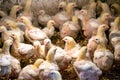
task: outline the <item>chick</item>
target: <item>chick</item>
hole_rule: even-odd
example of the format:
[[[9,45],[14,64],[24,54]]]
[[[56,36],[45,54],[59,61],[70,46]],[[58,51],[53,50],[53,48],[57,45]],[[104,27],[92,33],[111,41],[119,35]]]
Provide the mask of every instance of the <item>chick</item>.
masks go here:
[[[114,25],[111,27],[111,31],[109,35],[109,38],[112,45],[114,49],[114,55],[116,62],[119,62],[120,58],[120,55],[119,57],[120,54],[119,53],[120,49],[119,51],[120,38],[120,28],[119,30],[120,22],[120,17],[116,17],[114,21]]]
[[[22,8],[22,6],[18,5],[14,5],[11,9],[9,15],[8,15],[5,13],[1,11],[0,14],[2,18],[1,21],[1,25],[4,25],[4,22],[6,19],[9,20],[7,19],[11,20],[16,21],[17,16],[17,12],[21,10]]]
[[[97,44],[94,40],[96,37],[103,40],[106,44],[105,44],[107,47],[107,43],[108,41],[106,37],[105,31],[110,27],[107,26],[109,25],[103,24],[99,26],[97,32],[97,34],[89,39],[87,46],[87,56],[91,61],[93,58],[94,52],[96,49],[97,48]]]
[[[74,69],[78,76],[80,80],[99,80],[99,76],[103,73],[102,72],[95,64],[88,60],[86,58],[87,47],[85,46],[83,46],[80,50],[80,51],[76,60],[73,64]]]
[[[13,44],[11,48],[12,48],[11,51],[13,56],[17,57],[19,59],[23,59],[27,60],[32,57],[35,53],[35,49],[34,48],[31,44],[21,43],[18,41],[17,35],[13,34],[11,36],[13,39]]]
[[[93,61],[101,70],[105,71],[109,71],[112,66],[113,62],[113,57],[114,59],[112,52],[108,49],[107,49],[105,44],[107,44],[103,41],[101,40],[103,39],[97,38],[96,37],[95,41],[97,44],[97,48],[94,53],[94,56]]]
[[[71,17],[74,15],[73,12],[74,14],[73,10],[75,6],[76,8],[76,3],[72,2],[70,4],[69,2],[67,6],[66,7],[66,11],[65,12],[57,13],[54,17],[53,15],[52,19],[55,20],[56,24],[56,28],[60,28],[58,27],[63,24],[65,22],[71,19]]]
[[[4,80],[9,80],[9,77],[15,78],[19,76],[18,75],[21,70],[20,62],[14,57],[10,55],[10,46],[11,46],[13,42],[11,38],[9,38],[9,39],[5,41],[1,51],[0,54],[0,75],[1,77],[6,76],[6,79]]]
[[[10,36],[13,32],[15,35],[15,32],[11,30],[8,31],[6,27],[4,26],[0,26],[0,30],[1,34],[2,42],[7,41],[5,40],[9,39]]]
[[[41,26],[46,26],[48,22],[48,21],[52,19],[50,15],[46,14],[45,10],[41,10],[39,11],[38,20],[39,24],[43,25]]]
[[[58,10],[62,12],[64,12],[67,5],[68,4],[64,1],[63,1],[59,3],[58,6]]]
[[[54,27],[56,24],[54,20],[50,20],[47,22],[47,26],[41,30],[46,33],[46,35],[50,38],[54,35],[55,29],[55,27]]]
[[[65,47],[64,48],[67,53],[67,55],[68,55],[73,58],[77,58],[79,50],[80,50],[81,46],[75,42],[75,41],[72,37],[68,36],[64,37],[63,39],[65,42]]]
[[[81,16],[79,17],[82,21],[83,27],[82,27],[84,34],[86,38],[87,39],[92,38],[90,37],[94,34],[92,33],[96,34],[97,32],[97,28],[98,30],[99,25],[104,24],[109,25],[108,21],[111,17],[112,16],[108,13],[105,13],[101,14],[101,16],[96,19],[89,19],[88,14],[86,10],[80,10],[80,12]]]
[[[120,16],[120,5],[117,3],[113,3],[110,7],[111,12],[112,16],[116,17]]]
[[[17,12],[21,10],[22,8],[22,6],[20,5],[14,5],[11,9],[10,14],[9,12],[9,16],[13,19],[16,19],[17,17]]]
[[[55,53],[57,49],[54,47],[52,47],[48,52],[46,57],[46,61],[43,62],[39,67],[39,71],[46,70],[44,69],[55,70],[59,70],[59,67],[58,67],[54,57],[55,55]]]
[[[63,24],[60,28],[60,37],[63,38],[66,36],[70,36],[74,38],[76,38],[78,34],[80,31],[81,27],[79,25],[78,17],[77,16],[73,16],[72,19],[72,21],[68,21]]]
[[[40,29],[36,27],[33,26],[32,23],[27,17],[23,16],[19,18],[18,17],[18,21],[19,21],[24,23],[26,28],[25,32],[25,36],[28,40],[28,42],[29,40],[32,44],[33,42],[39,40],[37,41],[41,41],[42,44],[44,40],[45,39],[49,37],[45,34],[47,33],[45,33]]]
[[[5,20],[5,23],[6,27],[7,27],[11,28],[9,29],[15,32],[13,33],[16,33],[17,36],[18,34],[19,42],[24,42],[24,32],[20,30],[21,29],[17,26],[19,26],[17,22],[10,20]]]
[[[120,34],[120,28],[119,30],[120,22],[120,17],[116,17],[114,21],[114,25],[111,27],[111,31],[109,35],[109,37],[110,41],[113,46],[113,48],[116,42],[114,40],[119,40]],[[117,39],[115,39],[115,38],[116,38]]]
[[[21,71],[19,75],[18,80],[35,80],[39,79],[39,69],[38,69],[41,64],[42,64],[44,60],[42,59],[37,59],[34,64],[30,64],[24,67]]]
[[[2,50],[0,53],[0,77],[5,77],[5,80],[9,80],[9,79],[11,72],[11,56],[9,50],[10,52],[10,46],[12,45],[13,41],[10,39],[9,39],[5,41],[3,45]]]

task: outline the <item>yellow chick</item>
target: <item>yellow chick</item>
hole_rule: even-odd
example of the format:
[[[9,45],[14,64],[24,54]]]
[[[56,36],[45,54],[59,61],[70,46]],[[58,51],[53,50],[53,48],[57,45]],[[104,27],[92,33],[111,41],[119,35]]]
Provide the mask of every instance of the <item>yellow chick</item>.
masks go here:
[[[103,40],[106,44],[105,44],[107,47],[107,43],[108,41],[106,37],[105,31],[109,28],[108,25],[104,24],[103,24],[99,26],[97,32],[97,34],[89,39],[87,46],[87,56],[91,61],[93,59],[94,51],[95,51],[97,47],[97,43],[94,41],[96,37]]]
[[[54,20],[50,20],[47,22],[47,26],[41,30],[46,33],[46,35],[50,38],[54,35],[55,29],[55,27],[54,27],[56,24]]]
[[[78,34],[82,28],[79,26],[78,17],[74,15],[72,18],[72,21],[66,21],[60,28],[60,37],[63,38],[66,36],[70,36],[74,38],[76,38]]]
[[[97,38],[94,40],[97,44],[97,48],[94,53],[94,56],[93,61],[101,70],[106,71],[110,70],[111,66],[112,68],[113,60],[113,56],[112,52],[108,49],[107,49],[105,44],[106,44],[102,39],[98,38]]]
[[[13,32],[14,30],[14,34],[15,32],[17,36],[18,34],[19,42],[24,42],[24,32],[20,30],[19,26],[18,28],[18,23],[14,21],[10,20],[5,20],[5,24],[7,28],[8,26]]]
[[[68,36],[64,37],[63,39],[65,42],[65,47],[64,48],[67,53],[67,55],[68,55],[73,58],[77,58],[79,50],[80,50],[81,46],[75,42],[75,41],[72,37]]]
[[[99,80],[99,76],[103,73],[102,72],[95,64],[88,60],[86,58],[87,47],[85,46],[83,46],[80,50],[79,54],[76,60],[73,64],[74,69],[78,76],[80,80],[88,80],[86,79],[91,80]]]
[[[0,76],[2,77],[6,76],[5,79],[5,80],[9,80],[9,77],[12,77],[13,79],[17,77],[18,77],[18,75],[21,70],[20,62],[14,57],[10,55],[10,46],[11,46],[13,42],[12,38],[9,38],[9,39],[5,41],[1,51],[0,54]]]

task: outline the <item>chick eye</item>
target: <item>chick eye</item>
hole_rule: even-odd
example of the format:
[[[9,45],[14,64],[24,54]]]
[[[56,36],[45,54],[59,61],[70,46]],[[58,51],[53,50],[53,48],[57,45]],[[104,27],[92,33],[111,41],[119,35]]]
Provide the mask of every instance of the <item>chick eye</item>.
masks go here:
[[[55,75],[52,71],[51,76],[54,77],[55,77]]]

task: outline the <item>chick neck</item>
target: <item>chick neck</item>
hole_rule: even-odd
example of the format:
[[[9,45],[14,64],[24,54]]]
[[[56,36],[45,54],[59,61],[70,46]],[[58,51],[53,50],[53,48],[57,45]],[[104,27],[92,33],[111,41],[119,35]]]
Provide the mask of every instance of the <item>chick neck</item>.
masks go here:
[[[105,31],[102,26],[99,26],[97,32],[96,36],[101,38],[106,37],[105,32]]]
[[[39,59],[35,61],[34,66],[38,68],[43,61],[42,59]]]
[[[74,48],[76,44],[77,43],[73,40],[74,41],[66,42],[65,47],[66,50],[70,50]]]
[[[86,47],[82,47],[80,51],[76,60],[78,61],[83,60],[87,59],[86,58],[87,47],[86,49]]]
[[[16,6],[13,6],[10,12],[10,15],[9,16],[16,19],[17,8],[19,8],[17,6],[19,5],[14,5]]]
[[[32,0],[27,0],[26,3],[23,13],[24,14],[28,15],[29,14],[31,13],[31,6]]]
[[[16,49],[20,46],[19,45],[20,39],[19,41],[17,34],[13,40],[13,45],[14,45]]]
[[[95,50],[106,50],[106,46],[104,41],[102,41],[97,45],[97,49]]]
[[[73,16],[72,18],[72,22],[75,24],[78,24],[78,17],[77,16]]]
[[[46,61],[50,63],[56,63],[54,59],[55,51],[53,51],[49,50],[47,56],[46,57]]]
[[[10,49],[11,43],[9,42],[7,42],[7,39],[4,43],[2,50],[4,53],[10,55]]]
[[[85,14],[80,16],[82,17],[80,18],[84,26],[85,24],[86,26],[88,19],[89,21],[89,18],[88,11],[87,13],[83,13]]]
[[[50,50],[51,47],[52,49],[52,43],[49,43],[45,45],[45,50],[44,48],[45,52],[44,50],[45,53],[45,57],[47,55],[49,50]]]
[[[120,17],[117,17],[114,22],[114,25],[112,31],[116,32],[119,31],[120,23]]]
[[[66,8],[66,11],[67,15],[71,17],[72,16],[74,12],[73,13],[73,8],[71,4],[68,4]]]
[[[33,29],[34,28],[31,21],[28,19],[27,18],[24,22],[25,26],[26,24],[26,29],[29,30]]]

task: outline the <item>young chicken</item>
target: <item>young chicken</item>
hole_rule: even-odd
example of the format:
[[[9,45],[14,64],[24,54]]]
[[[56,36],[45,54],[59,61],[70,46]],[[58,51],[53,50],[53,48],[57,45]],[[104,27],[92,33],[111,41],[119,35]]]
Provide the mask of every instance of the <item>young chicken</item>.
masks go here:
[[[120,48],[119,44],[120,46],[120,30],[119,25],[120,27],[120,17],[116,17],[114,21],[114,25],[111,27],[111,31],[109,35],[109,38],[112,45],[114,49],[114,56],[116,61],[119,62],[120,60],[120,51],[119,53],[120,49],[119,51]]]
[[[50,20],[47,22],[47,26],[41,30],[46,33],[46,35],[50,38],[54,35],[55,29],[55,27],[54,27],[56,24],[54,20]]]
[[[39,24],[43,25],[41,26],[46,26],[48,22],[48,21],[52,19],[50,15],[46,14],[45,10],[41,10],[39,11],[38,20]]]
[[[67,5],[66,1],[63,1],[58,4],[58,9],[59,11],[64,12]]]
[[[73,10],[76,6],[76,3],[72,2],[70,4],[69,2],[67,6],[66,7],[66,11],[65,12],[57,13],[54,17],[53,15],[52,19],[55,20],[56,24],[56,28],[60,28],[58,27],[63,24],[65,22],[71,19],[71,18],[74,14]]]
[[[38,70],[39,66],[45,61],[42,59],[37,59],[34,64],[30,64],[24,67],[21,71],[19,75],[18,80],[39,80],[39,68]]]
[[[73,58],[77,58],[79,50],[80,50],[81,46],[75,42],[75,41],[72,37],[68,36],[67,36],[62,39],[65,41],[65,45],[64,50],[68,53],[66,54]]]
[[[79,26],[78,17],[74,15],[72,18],[72,21],[68,21],[63,24],[60,28],[60,37],[63,38],[66,36],[70,36],[74,38],[76,38],[78,34],[80,31],[81,27]]]
[[[86,10],[80,10],[81,17],[80,15],[79,17],[82,21],[83,27],[82,27],[84,34],[86,38],[87,39],[92,38],[90,37],[94,34],[92,33],[96,34],[97,32],[97,28],[98,30],[99,25],[103,24],[107,24],[108,26],[108,21],[111,17],[112,16],[108,13],[105,13],[101,14],[101,16],[96,19],[89,19],[88,14]]]
[[[103,73],[102,72],[95,64],[88,60],[86,58],[87,47],[85,46],[83,46],[80,50],[80,51],[76,60],[73,64],[74,69],[78,76],[80,80],[99,80],[99,76]]]
[[[96,37],[102,39],[106,44],[105,45],[107,46],[107,43],[108,41],[106,37],[105,31],[109,28],[108,25],[104,24],[103,24],[99,26],[97,32],[97,34],[89,39],[87,46],[87,56],[91,61],[93,59],[94,51],[96,50],[97,46],[97,44],[94,40]]]
[[[5,24],[7,28],[8,26],[13,32],[14,30],[14,34],[15,32],[17,36],[18,34],[19,42],[24,42],[24,32],[20,30],[19,26],[18,28],[19,24],[18,26],[17,22],[10,20],[5,20]]]
[[[28,42],[29,40],[32,44],[33,42],[39,40],[37,41],[41,41],[42,44],[44,40],[45,39],[49,37],[45,34],[47,33],[45,33],[40,29],[36,27],[33,26],[32,23],[27,17],[23,16],[19,18],[18,17],[18,21],[19,21],[24,23],[26,28],[25,32],[25,36],[28,40]]]
[[[113,57],[114,59],[113,54],[108,48],[107,50],[105,43],[106,45],[105,41],[101,40],[103,39],[97,38],[96,37],[95,41],[97,44],[97,48],[94,53],[94,56],[93,61],[101,70],[105,71],[109,71],[112,66],[113,62]]]
[[[110,7],[111,12],[112,16],[116,17],[120,16],[120,5],[117,3],[113,3]]]
[[[10,36],[13,32],[15,35],[15,32],[11,30],[8,31],[6,27],[4,26],[0,26],[0,30],[1,34],[2,42],[7,41],[5,40],[9,39]]]
[[[4,80],[9,80],[9,77],[13,77],[11,78],[15,77],[14,78],[18,77],[18,75],[21,70],[20,62],[15,58],[14,57],[10,55],[10,46],[11,46],[13,42],[11,38],[9,38],[9,39],[5,41],[1,51],[0,54],[0,75],[1,77],[6,76],[5,78],[7,78]]]
[[[31,44],[21,43],[18,41],[17,35],[13,34],[11,36],[13,39],[13,44],[11,48],[12,48],[11,51],[12,53],[11,54],[19,59],[26,59],[24,60],[28,59],[27,60],[32,57],[35,53],[34,45],[33,47]]]
[[[120,39],[120,27],[119,29],[120,23],[120,17],[116,17],[114,21],[114,25],[111,27],[111,31],[109,35],[109,39],[111,43],[113,46],[113,48],[115,44],[113,43],[117,43],[115,41]],[[116,38],[116,39],[115,40],[115,38]]]
[[[9,16],[13,19],[16,19],[17,17],[17,12],[21,10],[22,8],[22,6],[20,5],[14,5],[11,9],[10,14],[9,12]]]
[[[55,54],[55,53],[57,49],[58,48],[53,47],[48,51],[46,58],[46,62],[45,60],[39,67],[39,71],[46,70],[44,69],[55,70],[59,70],[59,66],[58,68],[57,64],[55,60],[55,56],[54,58]]]
[[[0,77],[5,77],[5,80],[9,80],[9,77],[11,73],[11,56],[9,51],[11,44],[12,46],[13,41],[11,40],[6,40],[4,43],[4,44],[0,53]]]

